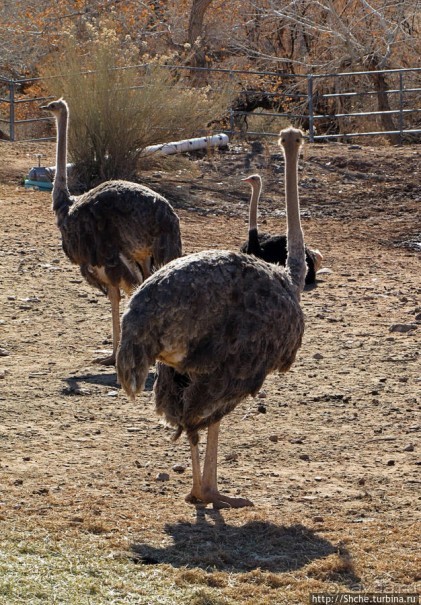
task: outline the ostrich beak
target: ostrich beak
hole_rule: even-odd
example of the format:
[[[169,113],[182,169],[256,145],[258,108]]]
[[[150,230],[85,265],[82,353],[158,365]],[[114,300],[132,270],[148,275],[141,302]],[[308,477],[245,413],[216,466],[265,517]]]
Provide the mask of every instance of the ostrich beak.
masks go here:
[[[259,176],[254,174],[247,177],[241,179],[241,181],[250,183],[254,183],[257,179],[258,177]]]
[[[252,175],[242,179],[241,180],[250,184],[253,189],[257,189],[261,188],[262,181],[260,175],[256,174],[252,174]]]

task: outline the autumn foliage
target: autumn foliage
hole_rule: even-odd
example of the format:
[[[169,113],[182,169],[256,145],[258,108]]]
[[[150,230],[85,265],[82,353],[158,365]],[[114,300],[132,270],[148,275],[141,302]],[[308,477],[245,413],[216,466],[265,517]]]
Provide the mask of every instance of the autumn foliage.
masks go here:
[[[421,46],[419,5],[412,0],[370,0],[302,0],[292,3],[282,0],[153,0],[143,2],[133,0],[9,0],[0,4],[0,75],[13,78],[31,78],[47,73],[51,74],[67,60],[70,39],[77,50],[79,65],[91,69],[92,45],[97,39],[106,42],[109,30],[113,31],[119,49],[113,60],[120,65],[153,64],[200,68],[184,78],[193,90],[208,86],[214,89],[227,79],[214,73],[210,79],[203,68],[220,69],[232,73],[231,88],[240,91],[264,91],[274,95],[284,95],[283,106],[289,110],[293,98],[307,93],[300,75],[312,74],[387,70],[420,66]],[[322,95],[345,92],[341,82],[333,79],[315,81],[315,108],[320,114],[347,113],[362,109],[346,99],[327,99]],[[362,106],[367,111],[388,111],[393,108],[385,95],[387,89],[396,88],[396,81],[374,74],[358,82],[359,89],[377,91],[377,97],[366,97]],[[404,83],[407,89],[420,88],[415,74]],[[393,118],[385,114],[383,128],[394,129]],[[256,72],[271,72],[274,76],[259,76]],[[37,83],[36,93],[41,92]]]

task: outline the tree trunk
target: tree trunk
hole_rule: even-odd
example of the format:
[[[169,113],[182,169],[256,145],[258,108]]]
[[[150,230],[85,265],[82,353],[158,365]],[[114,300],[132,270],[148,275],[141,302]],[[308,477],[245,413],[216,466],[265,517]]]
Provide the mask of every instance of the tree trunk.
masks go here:
[[[204,50],[204,45],[201,39],[203,31],[203,22],[206,11],[213,0],[193,0],[190,15],[188,29],[188,42],[190,43],[193,53],[191,63],[193,67],[205,67],[205,58],[206,54]]]
[[[382,112],[389,111],[391,110],[387,93],[388,87],[384,73],[372,73],[371,77],[374,83],[377,94],[378,110]],[[380,115],[382,127],[383,127],[385,131],[395,131],[397,129],[391,114],[385,113]],[[396,134],[388,134],[387,137],[392,144],[400,144],[400,135]]]
[[[193,0],[190,14],[188,30],[188,39],[189,43],[193,46],[196,41],[200,36],[202,32],[203,26],[203,21],[206,11],[210,4],[211,4],[212,0]]]

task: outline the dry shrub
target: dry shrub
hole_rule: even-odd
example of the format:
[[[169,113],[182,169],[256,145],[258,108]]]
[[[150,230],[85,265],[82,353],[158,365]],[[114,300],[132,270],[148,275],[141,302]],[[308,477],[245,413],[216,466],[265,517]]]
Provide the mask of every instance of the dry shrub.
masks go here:
[[[209,88],[194,89],[186,86],[175,69],[170,69],[156,61],[145,65],[127,68],[121,66],[131,57],[125,48],[122,52],[117,36],[110,28],[92,32],[91,41],[80,48],[70,36],[58,68],[50,66],[43,73],[48,77],[49,92],[56,97],[64,97],[70,104],[70,121],[68,147],[70,159],[74,164],[79,178],[85,188],[105,180],[119,178],[134,179],[142,150],[149,145],[198,136],[206,124],[225,112],[232,96],[228,88],[214,91]]]
[[[264,132],[265,135],[269,133],[276,137],[279,135],[280,130],[291,125],[291,121],[288,117],[280,116],[275,117],[267,114],[271,113],[266,110],[256,109],[247,117],[248,125],[248,129],[253,132],[258,133],[255,137],[259,140]],[[251,135],[248,136],[252,139]]]

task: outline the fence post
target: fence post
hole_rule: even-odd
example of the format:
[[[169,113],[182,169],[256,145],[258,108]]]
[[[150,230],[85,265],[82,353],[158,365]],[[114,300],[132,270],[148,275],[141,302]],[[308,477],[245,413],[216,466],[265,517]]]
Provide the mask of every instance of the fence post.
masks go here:
[[[309,135],[309,139],[310,143],[314,143],[314,117],[313,110],[314,112],[313,105],[313,77],[310,73],[307,77],[307,89],[308,101]]]
[[[15,84],[12,79],[9,83],[9,123],[10,141],[15,142],[15,128],[14,130],[15,122],[15,107],[14,103],[15,99]]]
[[[403,126],[404,128],[403,119],[403,72],[399,72],[399,108],[400,110],[399,117],[400,145],[404,144],[403,143]]]

